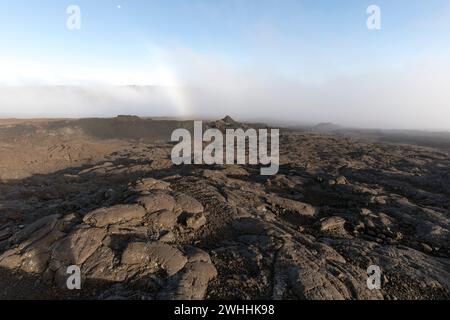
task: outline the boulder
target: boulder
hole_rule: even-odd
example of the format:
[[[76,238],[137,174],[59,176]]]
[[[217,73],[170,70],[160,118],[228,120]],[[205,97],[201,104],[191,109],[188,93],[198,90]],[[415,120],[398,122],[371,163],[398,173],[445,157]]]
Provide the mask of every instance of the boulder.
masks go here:
[[[168,230],[172,230],[176,224],[179,214],[178,214],[173,211],[165,210],[161,210],[163,211],[156,212],[152,214],[148,217],[148,220],[152,227],[156,229]]]
[[[147,178],[140,180],[136,185],[135,189],[138,191],[144,192],[152,190],[170,190],[170,183],[152,178]]]
[[[336,216],[335,216],[323,219],[319,222],[319,228],[322,233],[327,234],[344,236],[348,235],[348,234],[344,227],[346,222],[344,218]]]
[[[175,199],[171,195],[161,192],[153,193],[149,195],[144,196],[137,199],[137,202],[145,208],[148,213],[152,213],[163,210],[173,211],[176,205]]]
[[[102,242],[106,235],[106,230],[99,228],[79,228],[68,236],[56,243],[52,253],[52,258],[66,265],[74,265],[81,266],[98,248],[102,246]]]
[[[205,216],[204,213],[195,213],[197,214],[192,214],[187,217],[186,220],[186,226],[194,230],[198,230],[199,229],[205,225],[207,221]]]
[[[143,207],[139,205],[119,205],[114,207],[106,208],[101,208],[94,211],[86,215],[83,220],[85,223],[95,227],[105,227],[111,225],[124,223],[129,221],[142,219],[147,213]]]
[[[188,263],[182,271],[172,279],[170,280],[167,288],[158,294],[158,298],[167,300],[202,300],[205,298],[209,282],[217,276],[217,270],[213,265],[207,262],[200,261],[196,262]]]
[[[299,215],[307,217],[311,217],[315,216],[318,212],[316,208],[315,208],[309,204],[289,199],[284,198],[274,195],[268,195],[267,198],[267,202],[273,206],[273,207],[281,209],[286,212],[294,213]]]
[[[174,197],[177,203],[180,207],[182,211],[186,213],[190,213],[194,214],[203,212],[204,208],[202,204],[198,201],[192,197],[185,194],[178,194]]]
[[[187,264],[187,258],[183,255],[181,251],[174,247],[167,244],[159,243],[151,243],[133,242],[128,244],[122,255],[122,264],[129,265],[135,265],[152,269],[158,267],[164,270],[168,276],[172,276],[182,269]]]

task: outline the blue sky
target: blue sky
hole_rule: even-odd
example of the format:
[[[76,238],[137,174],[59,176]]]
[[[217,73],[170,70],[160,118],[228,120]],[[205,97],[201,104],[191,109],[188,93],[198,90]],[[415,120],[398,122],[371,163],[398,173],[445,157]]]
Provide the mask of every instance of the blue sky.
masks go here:
[[[0,19],[1,55],[44,61],[112,67],[133,67],[150,62],[151,57],[145,44],[150,43],[169,48],[186,47],[202,54],[215,55],[237,64],[258,65],[263,64],[280,72],[306,79],[310,78],[334,76],[339,72],[354,73],[364,72],[375,65],[399,65],[434,51],[448,50],[450,35],[449,11],[450,3],[442,0],[382,1],[348,0],[344,1],[254,0],[127,0],[86,0],[82,1],[38,0],[2,1]],[[369,32],[366,27],[366,7],[376,2],[382,9],[382,30],[378,32]],[[82,13],[82,30],[69,32],[65,26],[67,16],[65,10],[69,4],[79,5]]]
[[[320,86],[343,78],[354,82],[360,77],[392,79],[416,68],[421,75],[424,70],[432,74],[450,54],[450,1],[446,0],[347,0],[343,1],[321,0],[160,0],[70,0],[0,0],[0,73],[0,85],[59,84],[173,84],[175,77],[179,86],[211,86],[210,75],[216,73],[231,82],[237,78],[247,79],[246,83],[251,87],[253,81],[270,87],[269,78],[280,83],[288,82],[294,86],[295,80],[306,86]],[[382,30],[370,32],[366,26],[366,8],[374,3],[381,8]],[[69,31],[66,27],[66,8],[73,3],[81,8],[81,30]],[[170,74],[167,81],[161,80],[161,64]],[[257,80],[245,78],[254,71]]]

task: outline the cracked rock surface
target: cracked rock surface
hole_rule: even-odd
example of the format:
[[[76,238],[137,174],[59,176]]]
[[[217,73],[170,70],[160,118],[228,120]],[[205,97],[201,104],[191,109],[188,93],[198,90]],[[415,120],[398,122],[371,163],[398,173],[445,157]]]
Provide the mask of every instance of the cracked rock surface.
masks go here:
[[[0,144],[5,155],[0,161],[0,298],[179,299],[450,299],[450,157],[448,151],[410,145],[395,145],[324,134],[287,131],[282,133],[280,143],[280,173],[271,177],[259,176],[259,166],[173,166],[170,160],[171,145],[154,139],[132,140],[98,133],[84,122],[27,123],[32,128],[13,135],[6,129],[0,130]],[[66,290],[67,266],[78,265],[82,276],[82,291]],[[382,272],[382,290],[369,290],[367,286],[367,267],[378,265]],[[230,125],[223,120],[209,125],[220,128]],[[32,152],[17,149],[25,146],[36,149]]]

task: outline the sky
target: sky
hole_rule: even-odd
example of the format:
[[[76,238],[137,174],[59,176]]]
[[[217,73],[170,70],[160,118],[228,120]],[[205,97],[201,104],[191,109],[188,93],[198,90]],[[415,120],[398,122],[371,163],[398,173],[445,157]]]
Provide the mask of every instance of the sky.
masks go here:
[[[321,0],[99,0],[0,0],[0,116],[32,117],[61,116],[108,116],[131,113],[146,116],[190,116],[217,117],[229,114],[238,119],[270,119],[301,123],[332,122],[349,126],[412,129],[450,130],[450,0],[349,0],[343,1]],[[369,16],[366,11],[370,5],[379,6],[381,15],[381,30],[368,30],[366,22]],[[66,9],[72,5],[80,7],[80,30],[68,30]],[[156,86],[154,90],[144,90],[139,86]]]

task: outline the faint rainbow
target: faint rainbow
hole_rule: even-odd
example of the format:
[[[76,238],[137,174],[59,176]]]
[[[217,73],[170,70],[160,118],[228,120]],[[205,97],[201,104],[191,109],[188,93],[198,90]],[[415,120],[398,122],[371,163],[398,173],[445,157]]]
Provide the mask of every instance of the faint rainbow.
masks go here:
[[[181,82],[175,70],[166,64],[158,64],[156,70],[157,68],[157,80],[158,84],[162,87],[166,96],[170,103],[174,108],[178,116],[184,117],[192,115],[192,107],[188,91],[186,89]]]

